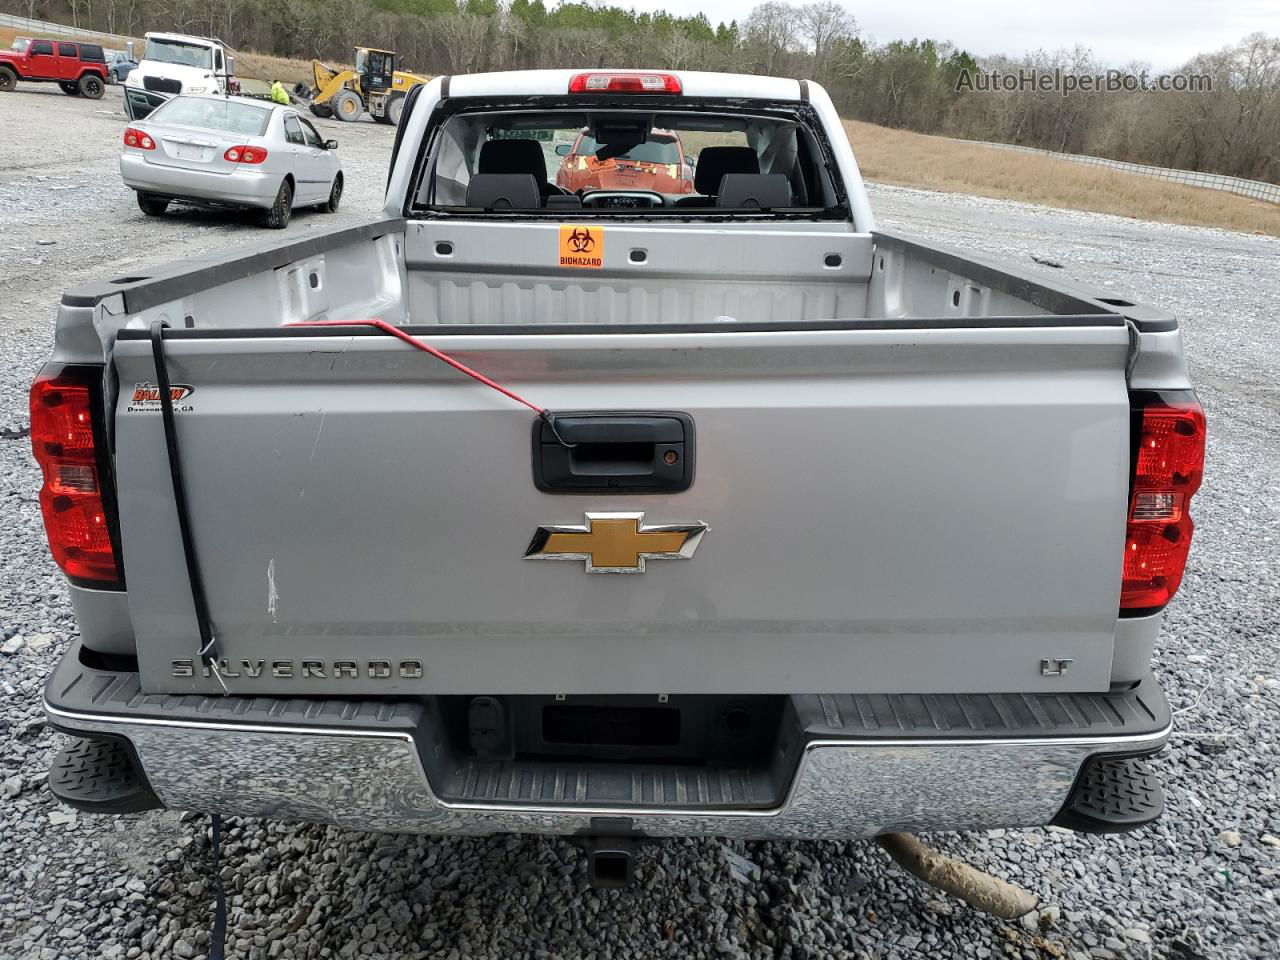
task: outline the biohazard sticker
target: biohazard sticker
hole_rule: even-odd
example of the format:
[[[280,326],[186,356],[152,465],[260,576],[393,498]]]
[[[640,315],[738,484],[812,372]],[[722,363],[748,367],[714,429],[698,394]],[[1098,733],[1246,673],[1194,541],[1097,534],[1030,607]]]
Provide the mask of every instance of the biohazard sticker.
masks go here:
[[[127,412],[149,412],[161,410],[161,392],[159,386],[148,382],[141,382],[134,385],[132,396],[126,408]],[[190,412],[194,407],[187,401],[194,392],[194,387],[186,384],[170,384],[170,397],[175,412]]]
[[[559,229],[559,266],[563,268],[598,269],[603,267],[604,241],[604,229],[597,226],[569,225],[561,225]]]

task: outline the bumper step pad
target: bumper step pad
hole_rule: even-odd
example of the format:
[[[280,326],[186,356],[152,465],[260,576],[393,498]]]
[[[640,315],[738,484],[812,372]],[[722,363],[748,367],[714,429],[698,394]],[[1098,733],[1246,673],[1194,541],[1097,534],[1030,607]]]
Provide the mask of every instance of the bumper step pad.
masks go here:
[[[1085,833],[1119,833],[1135,830],[1158,819],[1164,808],[1164,794],[1158,779],[1143,761],[1133,758],[1094,757],[1087,762],[1064,808],[1053,821],[1054,825]]]
[[[147,782],[130,747],[123,740],[102,738],[76,738],[60,750],[51,766],[48,779],[50,790],[62,803],[84,812],[106,814],[134,813],[162,807],[162,804]]]

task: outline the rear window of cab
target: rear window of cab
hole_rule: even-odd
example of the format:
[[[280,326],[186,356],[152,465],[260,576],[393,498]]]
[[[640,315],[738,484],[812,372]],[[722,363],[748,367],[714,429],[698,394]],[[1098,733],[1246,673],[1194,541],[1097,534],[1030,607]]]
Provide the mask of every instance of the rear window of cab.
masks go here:
[[[568,108],[562,100],[543,106],[539,98],[530,98],[524,106],[487,109],[483,101],[463,102],[428,135],[406,210],[407,214],[526,215],[557,217],[601,216],[697,218],[735,216],[844,219],[841,196],[806,107],[800,104],[699,103],[677,99],[615,102],[595,99]]]

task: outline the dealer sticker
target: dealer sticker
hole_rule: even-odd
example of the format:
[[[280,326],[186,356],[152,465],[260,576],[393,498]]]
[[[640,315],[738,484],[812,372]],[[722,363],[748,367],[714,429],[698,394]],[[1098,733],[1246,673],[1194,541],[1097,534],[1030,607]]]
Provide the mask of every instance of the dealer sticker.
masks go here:
[[[572,225],[561,225],[559,229],[559,266],[563,268],[598,269],[603,268],[604,240],[603,228],[596,226]]]
[[[162,410],[160,389],[157,385],[147,382],[135,383],[130,401],[127,406],[127,412],[139,412],[158,411]],[[188,402],[195,388],[187,384],[170,384],[170,397],[175,412],[190,412],[194,407]]]

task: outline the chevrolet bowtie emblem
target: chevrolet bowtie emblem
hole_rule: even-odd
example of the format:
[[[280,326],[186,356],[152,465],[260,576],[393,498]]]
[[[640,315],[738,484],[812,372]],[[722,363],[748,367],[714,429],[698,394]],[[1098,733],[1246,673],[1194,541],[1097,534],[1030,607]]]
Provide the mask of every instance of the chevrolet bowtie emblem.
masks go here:
[[[648,559],[686,559],[692,556],[708,527],[706,523],[648,526],[643,523],[644,513],[587,513],[585,526],[539,526],[525,554],[525,560],[585,560],[587,573],[643,573]]]

